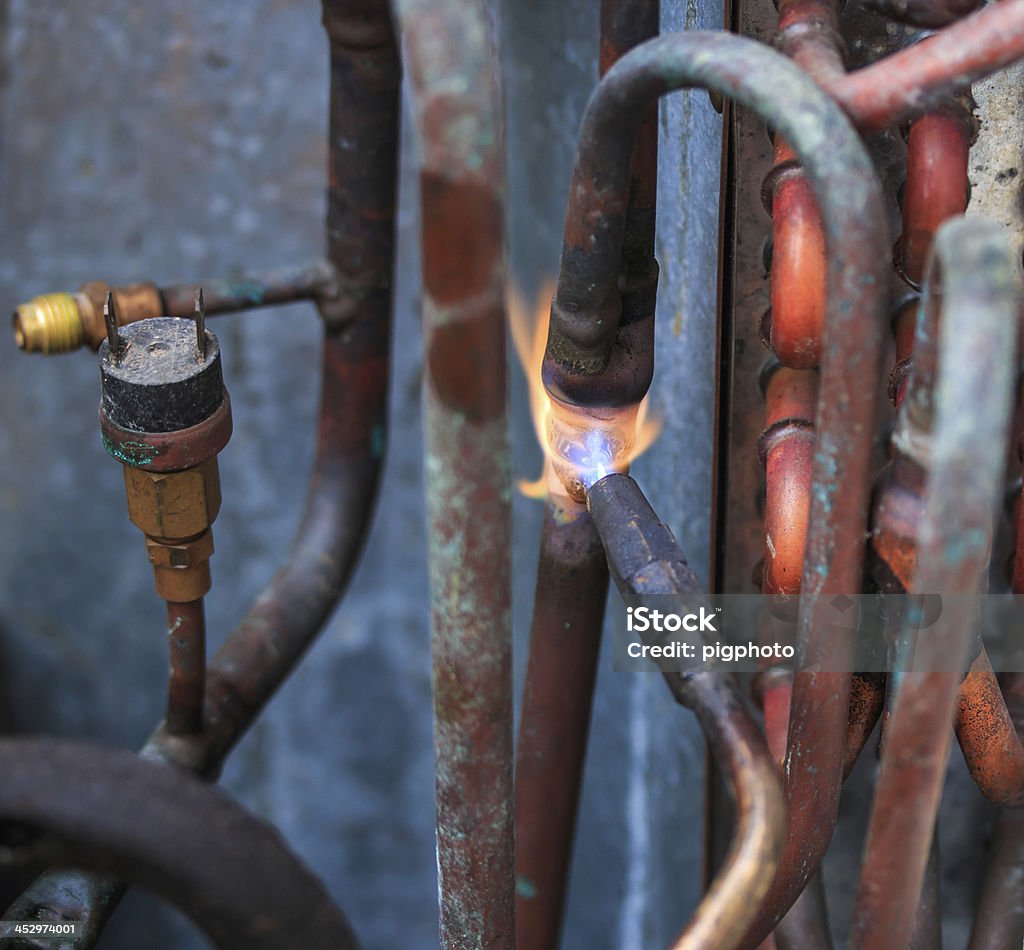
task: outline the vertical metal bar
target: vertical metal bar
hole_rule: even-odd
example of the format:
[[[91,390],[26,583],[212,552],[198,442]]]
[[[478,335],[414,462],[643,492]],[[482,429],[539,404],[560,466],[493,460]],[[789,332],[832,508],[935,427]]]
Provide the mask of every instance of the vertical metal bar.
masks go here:
[[[424,385],[431,596],[438,861],[441,946],[453,950],[510,950],[514,945],[514,884],[510,582],[510,517],[506,419],[506,375],[504,301],[504,147],[497,64],[484,3],[454,0],[397,0],[396,5],[411,81],[414,120],[421,147],[420,194],[423,259]]]

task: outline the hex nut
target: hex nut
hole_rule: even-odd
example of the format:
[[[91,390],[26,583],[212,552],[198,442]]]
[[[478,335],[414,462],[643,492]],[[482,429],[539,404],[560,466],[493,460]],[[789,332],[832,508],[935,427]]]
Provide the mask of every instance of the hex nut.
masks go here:
[[[190,541],[178,544],[167,544],[156,541],[147,536],[145,541],[150,562],[155,567],[174,569],[186,569],[209,559],[214,552],[213,533],[208,530],[198,537]]]
[[[128,466],[124,468],[129,519],[149,537],[173,542],[198,537],[211,527],[220,509],[221,497],[217,460],[214,456],[194,468],[176,472],[161,473],[145,471]]]

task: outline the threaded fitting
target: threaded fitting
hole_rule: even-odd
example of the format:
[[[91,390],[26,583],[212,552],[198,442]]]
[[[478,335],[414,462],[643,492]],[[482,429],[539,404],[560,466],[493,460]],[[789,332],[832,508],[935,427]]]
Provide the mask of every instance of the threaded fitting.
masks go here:
[[[18,306],[11,319],[17,345],[21,350],[47,354],[71,352],[83,345],[84,333],[82,317],[75,295],[63,292],[42,295]]]

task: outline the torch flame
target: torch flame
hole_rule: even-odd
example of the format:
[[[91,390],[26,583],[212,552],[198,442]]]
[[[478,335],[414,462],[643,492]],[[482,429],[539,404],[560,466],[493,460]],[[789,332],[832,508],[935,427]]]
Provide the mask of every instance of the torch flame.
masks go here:
[[[529,388],[531,415],[536,435],[545,455],[545,465],[539,477],[533,481],[522,479],[517,482],[518,490],[528,498],[543,499],[547,494],[547,470],[554,454],[550,442],[551,400],[542,383],[541,372],[548,333],[551,300],[555,291],[554,281],[545,280],[539,288],[533,311],[516,287],[509,290],[508,311],[512,340]],[[635,438],[628,455],[629,463],[642,454],[656,441],[662,427],[661,421],[649,415],[648,397],[642,401],[637,414]]]

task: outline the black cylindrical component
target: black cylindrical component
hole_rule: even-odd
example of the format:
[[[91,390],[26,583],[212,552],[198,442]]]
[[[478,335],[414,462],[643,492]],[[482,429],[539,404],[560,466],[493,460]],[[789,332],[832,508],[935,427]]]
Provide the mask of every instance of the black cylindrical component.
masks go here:
[[[637,595],[696,594],[701,592],[700,582],[687,563],[680,547],[669,528],[660,520],[634,480],[625,474],[611,474],[595,483],[588,492],[588,507],[605,549],[611,574],[623,596]]]
[[[110,422],[124,429],[140,432],[164,433],[190,428],[207,420],[219,409],[225,397],[220,350],[216,335],[204,330],[205,342],[201,352],[195,321],[186,318],[160,317],[129,324],[119,329],[117,353],[112,354],[109,342],[105,341],[99,350],[102,388],[102,410]]]

